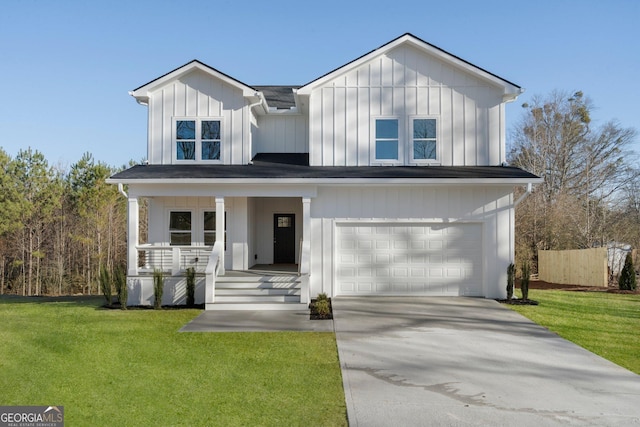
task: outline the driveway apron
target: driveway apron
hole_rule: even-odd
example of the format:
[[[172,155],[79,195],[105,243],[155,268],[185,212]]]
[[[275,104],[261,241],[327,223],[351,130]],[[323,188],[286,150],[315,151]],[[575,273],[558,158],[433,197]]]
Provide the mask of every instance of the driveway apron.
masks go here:
[[[621,426],[640,425],[640,377],[554,334],[492,300],[475,298],[379,297],[337,297],[332,300],[335,328],[350,426]]]

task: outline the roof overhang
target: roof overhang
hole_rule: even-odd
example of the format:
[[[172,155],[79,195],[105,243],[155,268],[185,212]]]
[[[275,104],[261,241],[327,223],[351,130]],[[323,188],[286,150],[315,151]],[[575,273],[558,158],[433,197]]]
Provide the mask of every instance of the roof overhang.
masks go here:
[[[249,99],[250,102],[256,102],[260,100],[260,96],[257,90],[250,86],[224,73],[197,60],[192,61],[169,72],[129,92],[140,104],[148,105],[150,93],[168,84],[172,81],[180,78],[194,71],[198,70],[229,85],[242,91],[243,96]]]
[[[247,184],[259,186],[263,185],[268,186],[276,184],[323,185],[370,185],[379,186],[402,185],[451,185],[478,186],[497,185],[501,186],[514,185],[538,184],[543,182],[543,178],[413,178],[271,178],[267,181],[263,178],[210,178],[148,179],[124,179],[110,178],[105,181],[110,184],[135,185],[139,184],[148,185],[171,185],[175,184],[184,185],[224,185]]]
[[[384,167],[374,166],[317,167],[302,164],[305,154],[283,158],[277,163],[278,155],[264,155],[254,157],[254,164],[244,165],[139,165],[118,173],[109,178],[107,182],[113,184],[138,185],[138,184],[159,186],[166,185],[213,185],[217,186],[238,184],[258,186],[278,184],[285,185],[365,185],[369,186],[398,185],[458,185],[471,186],[536,184],[542,182],[542,178],[518,168],[506,166],[423,166]]]

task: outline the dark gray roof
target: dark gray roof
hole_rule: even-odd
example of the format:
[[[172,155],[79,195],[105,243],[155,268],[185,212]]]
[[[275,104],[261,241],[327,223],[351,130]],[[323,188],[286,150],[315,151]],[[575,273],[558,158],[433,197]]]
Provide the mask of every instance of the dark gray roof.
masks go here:
[[[308,166],[308,154],[291,154],[265,153],[256,156],[251,165],[207,165],[203,164],[157,165],[138,165],[110,177],[115,180],[192,179],[281,179],[285,178],[314,179],[343,178],[348,179],[502,179],[539,179],[537,176],[518,168],[506,166],[362,166],[330,166],[326,167]]]
[[[301,86],[253,86],[253,88],[263,93],[267,102],[270,107],[274,107],[278,109],[288,109],[295,106],[295,102],[293,90],[298,88]]]

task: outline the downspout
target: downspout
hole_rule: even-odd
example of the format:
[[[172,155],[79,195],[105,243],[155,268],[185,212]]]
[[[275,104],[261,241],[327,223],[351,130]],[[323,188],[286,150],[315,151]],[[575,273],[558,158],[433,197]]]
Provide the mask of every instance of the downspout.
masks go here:
[[[253,94],[259,98],[259,100],[258,101],[249,105],[248,108],[250,115],[253,107],[261,105],[265,111],[266,113],[268,109],[264,107],[266,100],[264,97],[263,93],[258,91]],[[252,152],[253,148],[253,144],[252,135],[250,131],[250,146],[249,151]],[[250,157],[248,162],[248,164],[252,164],[251,159]]]
[[[532,183],[528,183],[527,186],[527,188],[524,194],[522,194],[519,198],[514,204],[514,208],[523,201],[531,194],[532,190]]]
[[[122,183],[118,183],[118,190],[120,194],[121,194],[127,199],[129,198],[128,194],[124,191],[123,185]]]

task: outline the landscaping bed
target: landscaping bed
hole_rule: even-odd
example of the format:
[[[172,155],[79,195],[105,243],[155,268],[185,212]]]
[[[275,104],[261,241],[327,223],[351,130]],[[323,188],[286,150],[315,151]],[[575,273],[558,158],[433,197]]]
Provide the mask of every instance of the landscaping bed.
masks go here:
[[[332,311],[331,298],[326,298],[328,305],[328,312],[326,309],[322,309],[318,310],[318,298],[314,299],[311,299],[311,303],[309,304],[310,314],[310,320],[328,320],[333,319]]]

